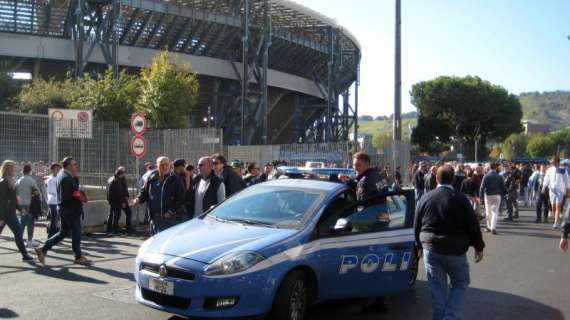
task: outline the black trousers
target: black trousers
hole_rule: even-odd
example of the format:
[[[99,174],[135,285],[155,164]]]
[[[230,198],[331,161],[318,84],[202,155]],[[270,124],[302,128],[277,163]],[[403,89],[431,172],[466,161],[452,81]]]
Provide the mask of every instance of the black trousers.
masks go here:
[[[110,212],[107,221],[107,233],[111,232],[116,233],[119,231],[119,221],[121,216],[121,212],[125,210],[126,218],[126,228],[129,232],[131,229],[132,212],[128,204],[124,203],[124,207],[120,205],[111,205]]]
[[[7,213],[4,222],[4,224],[0,226],[0,234],[6,224],[14,235],[14,240],[16,244],[18,249],[24,258],[28,256],[23,239],[23,235],[21,226],[19,221],[15,213]]]
[[[546,221],[548,219],[549,205],[550,207],[548,194],[545,194],[541,192],[540,191],[536,206],[536,216],[537,220],[541,220],[541,214],[542,212],[543,219]]]

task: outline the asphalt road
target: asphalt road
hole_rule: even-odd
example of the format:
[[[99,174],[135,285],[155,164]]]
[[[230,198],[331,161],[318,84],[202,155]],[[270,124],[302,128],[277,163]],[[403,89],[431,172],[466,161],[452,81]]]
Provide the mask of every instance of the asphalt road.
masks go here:
[[[0,318],[39,319],[149,319],[153,320],[180,319],[175,316],[159,312],[136,304],[133,299],[134,286],[132,268],[135,255],[142,238],[109,238],[94,236],[85,238],[83,244],[84,252],[96,262],[91,268],[73,265],[70,241],[66,241],[47,257],[48,267],[41,268],[22,262],[11,237],[10,231],[6,228],[0,240]],[[497,236],[485,233],[486,248],[484,260],[480,264],[471,263],[471,288],[467,291],[465,319],[484,320],[501,319],[558,320],[570,318],[570,254],[562,254],[557,248],[559,233],[551,229],[551,224],[533,224],[532,212],[523,212],[520,221],[515,223],[500,223]],[[384,298],[384,307],[374,312],[363,312],[366,301],[336,301],[324,303],[311,309],[310,319],[391,319],[431,319],[430,299],[422,267],[417,285],[407,294]],[[37,227],[36,231],[39,241],[45,239],[44,228]],[[472,250],[469,254],[472,262]]]

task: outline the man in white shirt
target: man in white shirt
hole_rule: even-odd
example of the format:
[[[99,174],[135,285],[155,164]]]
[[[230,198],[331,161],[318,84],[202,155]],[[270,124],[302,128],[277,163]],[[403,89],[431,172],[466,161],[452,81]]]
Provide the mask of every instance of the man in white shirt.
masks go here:
[[[566,195],[570,190],[570,180],[565,168],[560,166],[560,158],[556,157],[552,162],[552,166],[547,171],[544,178],[542,193],[545,193],[547,188],[548,188],[550,196],[550,201],[552,206],[555,219],[553,226],[554,230],[560,228],[560,220],[562,208]]]
[[[51,174],[45,182],[47,190],[47,202],[49,209],[49,220],[48,239],[57,233],[59,229],[58,227],[59,223],[59,214],[57,206],[58,205],[57,186],[57,176],[61,168],[61,166],[57,163],[51,163],[50,170]]]
[[[195,217],[206,211],[212,206],[219,204],[225,200],[225,186],[223,182],[215,173],[213,169],[213,160],[209,157],[204,157],[199,160],[198,165],[199,174],[193,182],[192,190],[189,201],[190,205],[189,207],[193,208],[193,212],[189,213],[190,218]]]

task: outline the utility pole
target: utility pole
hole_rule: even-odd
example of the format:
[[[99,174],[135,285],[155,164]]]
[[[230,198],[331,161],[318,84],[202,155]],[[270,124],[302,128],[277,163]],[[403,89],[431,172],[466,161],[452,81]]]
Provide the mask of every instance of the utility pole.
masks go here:
[[[402,138],[401,136],[402,132],[401,123],[401,0],[395,0],[395,76],[394,99],[393,131],[393,148],[392,153],[393,159],[393,168],[396,169],[398,158],[398,154],[397,150]]]

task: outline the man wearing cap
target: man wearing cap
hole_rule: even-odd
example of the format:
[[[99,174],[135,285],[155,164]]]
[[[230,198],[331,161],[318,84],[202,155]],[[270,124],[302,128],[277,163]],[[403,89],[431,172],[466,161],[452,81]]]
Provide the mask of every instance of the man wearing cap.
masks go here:
[[[236,174],[232,167],[228,166],[226,158],[220,154],[214,154],[212,157],[213,163],[213,167],[216,175],[224,182],[225,188],[226,197],[229,197],[245,188],[246,186],[242,178]]]

